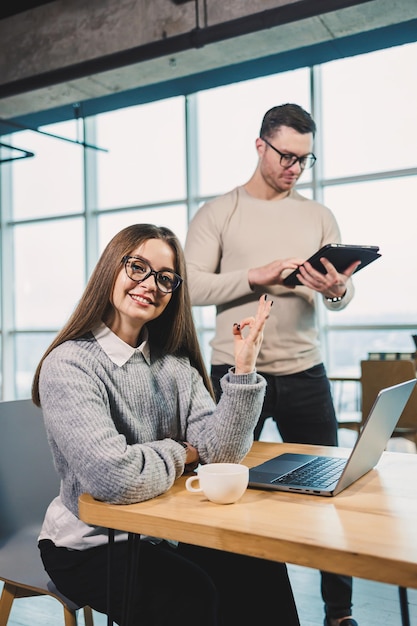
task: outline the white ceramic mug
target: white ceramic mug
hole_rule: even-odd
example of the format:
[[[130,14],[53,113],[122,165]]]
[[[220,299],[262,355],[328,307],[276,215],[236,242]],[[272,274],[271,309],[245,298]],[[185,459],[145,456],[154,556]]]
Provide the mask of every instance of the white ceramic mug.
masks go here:
[[[186,487],[189,492],[202,493],[212,502],[220,504],[228,504],[233,503],[241,498],[248,486],[249,474],[248,466],[236,463],[210,463],[212,464],[200,465],[197,470],[197,475],[189,477],[186,481]],[[198,482],[198,486],[193,485]]]

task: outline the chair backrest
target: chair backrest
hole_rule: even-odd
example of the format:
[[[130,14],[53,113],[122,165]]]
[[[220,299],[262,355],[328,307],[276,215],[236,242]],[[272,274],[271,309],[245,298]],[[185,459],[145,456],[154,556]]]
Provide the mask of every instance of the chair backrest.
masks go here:
[[[362,411],[363,421],[367,417],[378,393],[381,389],[416,377],[416,362],[412,360],[363,360],[361,364]],[[415,388],[397,424],[397,428],[404,428],[417,429],[417,389]]]
[[[29,399],[0,402],[0,539],[7,535],[29,525],[41,525],[48,504],[59,492],[59,479],[53,464],[51,452],[48,443],[41,410]]]

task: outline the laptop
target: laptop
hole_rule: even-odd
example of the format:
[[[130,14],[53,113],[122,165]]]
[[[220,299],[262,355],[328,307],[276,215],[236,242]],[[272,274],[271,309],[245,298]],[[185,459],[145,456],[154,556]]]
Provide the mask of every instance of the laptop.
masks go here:
[[[303,454],[283,453],[249,470],[249,487],[253,488],[302,493],[323,496],[335,496],[360,478],[377,464],[388,442],[416,384],[417,378],[381,390],[376,399],[357,439],[349,458],[332,457]]]

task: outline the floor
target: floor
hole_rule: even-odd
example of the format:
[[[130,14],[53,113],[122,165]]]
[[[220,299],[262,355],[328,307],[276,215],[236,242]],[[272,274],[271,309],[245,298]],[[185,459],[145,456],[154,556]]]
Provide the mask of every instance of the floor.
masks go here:
[[[399,605],[398,588],[394,586],[355,578],[353,585],[353,614],[360,626],[401,626],[401,617]],[[290,565],[288,567],[299,614],[301,626],[323,626],[323,609],[320,594],[320,575],[316,570]],[[417,625],[417,590],[408,590],[409,609],[411,626]]]
[[[390,585],[359,579],[354,579],[353,593],[354,615],[360,626],[401,626],[401,620],[397,587]],[[323,608],[320,593],[320,574],[315,570],[289,564],[288,568],[299,613],[301,626],[323,626]],[[61,605],[55,600],[49,597],[21,599],[14,602],[8,626],[64,626],[63,611]],[[397,438],[390,441],[388,449],[416,453],[415,446],[407,440]],[[411,625],[417,625],[417,590],[408,590],[409,605]],[[273,422],[269,420],[266,424],[261,439],[271,441],[281,441]],[[351,447],[355,440],[355,434],[351,431],[342,429],[340,433],[340,446]],[[107,626],[107,619],[103,614],[94,613],[94,626]],[[84,626],[83,614],[79,611],[78,626]],[[279,622],[279,609],[277,606],[277,626],[286,626]],[[271,625],[275,624],[272,618]]]
[[[354,608],[353,613],[360,626],[401,626],[401,621],[397,587],[389,585],[354,578],[353,597]],[[320,574],[315,570],[289,564],[288,569],[299,613],[301,626],[323,626],[323,611],[320,593]],[[14,602],[8,626],[64,626],[63,611],[59,602],[49,597],[20,599]],[[417,625],[417,590],[408,590],[409,605],[411,625]],[[107,620],[106,616],[94,612],[94,626],[107,626]],[[79,611],[78,620],[78,626],[84,626],[83,614]],[[271,626],[286,626],[280,623],[277,614],[277,621],[271,620]]]

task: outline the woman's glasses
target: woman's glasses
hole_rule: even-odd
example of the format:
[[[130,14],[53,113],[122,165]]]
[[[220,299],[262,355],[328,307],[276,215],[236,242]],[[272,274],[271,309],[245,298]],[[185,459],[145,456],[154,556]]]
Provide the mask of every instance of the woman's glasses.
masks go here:
[[[172,270],[168,270],[154,271],[146,260],[137,256],[126,256],[121,260],[124,264],[126,273],[129,278],[135,282],[140,283],[147,279],[147,278],[153,274],[157,288],[163,293],[170,293],[176,290],[184,280]]]

